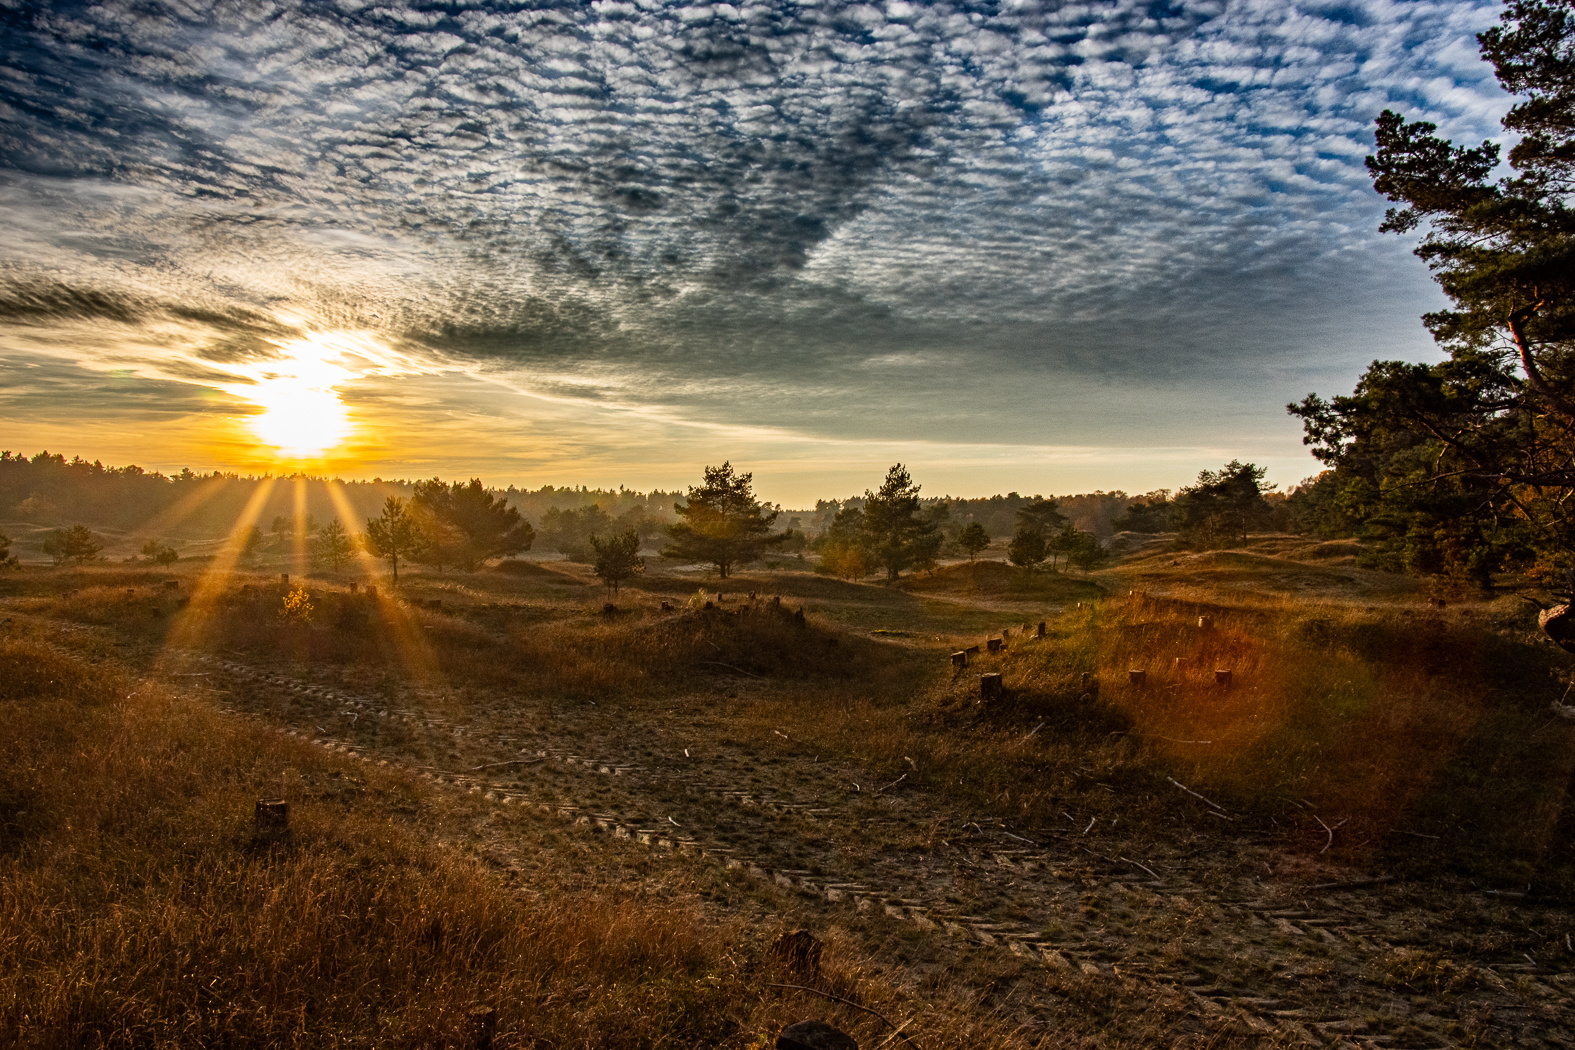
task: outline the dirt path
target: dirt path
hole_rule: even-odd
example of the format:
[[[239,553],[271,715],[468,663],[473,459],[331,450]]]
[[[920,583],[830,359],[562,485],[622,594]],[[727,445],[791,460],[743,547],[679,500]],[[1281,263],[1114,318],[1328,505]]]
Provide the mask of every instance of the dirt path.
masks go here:
[[[1154,1040],[1230,1032],[1251,1041],[1342,1046],[1573,1045],[1571,916],[1567,907],[1474,892],[1459,886],[1391,883],[1293,855],[1268,835],[1240,830],[1200,801],[1194,820],[1142,840],[1068,811],[1063,827],[1025,831],[976,817],[900,783],[879,785],[863,769],[786,738],[770,753],[729,737],[724,703],[713,695],[664,701],[641,709],[519,704],[506,695],[468,694],[463,700],[408,689],[397,680],[346,684],[186,651],[170,675],[199,674],[232,707],[329,748],[408,768],[449,789],[476,793],[499,807],[550,814],[610,849],[641,843],[701,871],[718,902],[747,900],[756,912],[853,939],[869,956],[909,973],[919,996],[927,979],[960,980],[977,989],[979,1001],[1029,1026]],[[489,848],[503,855],[532,847],[488,832]]]

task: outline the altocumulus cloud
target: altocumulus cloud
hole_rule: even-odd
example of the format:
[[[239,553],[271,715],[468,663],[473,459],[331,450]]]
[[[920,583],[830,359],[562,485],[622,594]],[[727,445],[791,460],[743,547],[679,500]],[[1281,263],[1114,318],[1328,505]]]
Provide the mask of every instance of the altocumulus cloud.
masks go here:
[[[298,2],[45,4],[0,0],[0,323],[9,360],[60,358],[179,385],[220,382],[233,363],[262,361],[301,332],[326,328],[380,332],[409,371],[467,372],[551,399],[632,409],[674,422],[756,423],[825,438],[1090,445],[1128,440],[1230,447],[1229,429],[1295,444],[1277,405],[1380,354],[1423,351],[1416,313],[1433,304],[1424,273],[1374,231],[1381,208],[1362,169],[1374,114],[1393,105],[1467,137],[1488,134],[1505,105],[1472,39],[1496,15],[1493,3],[1367,0],[921,4],[599,2],[548,4]],[[42,400],[21,378],[0,393],[16,413]],[[1177,410],[1192,392],[1195,406],[1262,402],[1246,414]]]

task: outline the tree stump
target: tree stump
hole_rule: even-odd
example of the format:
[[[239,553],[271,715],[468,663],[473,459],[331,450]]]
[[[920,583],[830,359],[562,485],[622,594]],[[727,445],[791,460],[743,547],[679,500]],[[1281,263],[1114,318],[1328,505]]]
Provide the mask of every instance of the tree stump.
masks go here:
[[[1046,621],[1041,621],[1037,624],[1036,637],[1043,638],[1046,636]]]
[[[1228,669],[1216,669],[1214,673],[1216,685],[1229,686],[1232,682],[1232,671]]]
[[[954,668],[959,669],[967,668],[968,658],[966,651],[959,651],[951,654],[951,663]]]
[[[770,949],[770,954],[795,972],[812,975],[819,972],[824,944],[806,929],[800,929],[789,933],[784,933],[775,940]]]
[[[998,673],[986,673],[979,676],[980,699],[981,703],[999,699],[1003,696],[1002,674]]]
[[[1207,616],[1200,616],[1197,621],[1197,625],[1200,629],[1207,630],[1213,627],[1213,621],[1211,617]]]
[[[497,1019],[496,1010],[489,1006],[477,1006],[470,1009],[467,1015],[469,1042],[473,1050],[489,1050],[493,1047]]]
[[[274,836],[286,833],[289,828],[289,803],[282,799],[261,799],[256,802],[254,825],[257,832],[264,835]]]
[[[1575,652],[1575,618],[1571,618],[1571,604],[1564,603],[1539,612],[1538,620],[1539,627],[1556,644],[1567,651]]]
[[[282,587],[288,587],[290,583],[290,577],[289,573],[280,573],[280,582]]]
[[[966,647],[963,651],[971,658],[980,655],[981,651],[979,645],[977,645]]]
[[[1001,651],[1004,646],[1004,638],[989,638],[986,642],[987,648],[989,652],[994,653]]]
[[[673,607],[669,601],[662,601],[660,604],[660,610],[664,613],[669,613],[673,611]]]
[[[858,1044],[850,1035],[825,1022],[818,1020],[804,1020],[783,1028],[775,1042],[775,1050],[858,1050]]]
[[[1146,670],[1140,669],[1129,669],[1129,683],[1140,687],[1146,685]]]
[[[354,595],[358,593],[359,584],[353,581],[348,584],[350,594]]]

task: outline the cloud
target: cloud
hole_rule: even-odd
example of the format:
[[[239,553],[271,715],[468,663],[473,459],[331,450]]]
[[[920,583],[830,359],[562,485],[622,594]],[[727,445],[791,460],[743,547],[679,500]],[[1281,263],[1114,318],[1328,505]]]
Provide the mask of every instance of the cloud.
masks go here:
[[[388,2],[173,5],[112,0],[88,7],[4,7],[0,70],[0,199],[13,233],[0,248],[0,325],[27,327],[30,352],[41,353],[55,325],[61,355],[102,353],[166,375],[203,375],[315,329],[372,331],[432,368],[572,389],[584,401],[893,439],[928,428],[1021,430],[1072,389],[1096,401],[1073,412],[1083,441],[1121,414],[1110,400],[1158,389],[1209,389],[1262,400],[1264,420],[1296,389],[1380,354],[1425,352],[1417,315],[1436,301],[1419,266],[1374,232],[1381,209],[1362,166],[1374,114],[1391,105],[1469,138],[1488,134],[1505,105],[1471,39],[1497,12],[1486,0],[1109,0],[1086,3],[657,3],[418,5]],[[80,343],[83,320],[113,321],[119,343]],[[1151,428],[1198,425],[1161,412]],[[162,334],[125,345],[138,324]]]

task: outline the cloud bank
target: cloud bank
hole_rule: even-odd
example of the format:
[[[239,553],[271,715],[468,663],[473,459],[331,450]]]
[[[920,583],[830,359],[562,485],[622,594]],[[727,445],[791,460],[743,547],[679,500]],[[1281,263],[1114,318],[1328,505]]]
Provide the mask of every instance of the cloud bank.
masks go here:
[[[1372,356],[1426,352],[1416,315],[1436,301],[1420,265],[1374,231],[1382,209],[1362,168],[1373,117],[1387,105],[1466,137],[1489,135],[1506,104],[1472,38],[1497,15],[1493,3],[1377,0],[1117,0],[1077,3],[419,3],[37,4],[0,0],[0,341],[10,359],[56,364],[0,389],[8,413],[39,412],[46,401],[91,402],[102,383],[66,391],[61,361],[168,385],[222,386],[313,330],[376,332],[412,370],[464,376],[531,406],[577,404],[683,428],[758,427],[771,440],[1232,447],[1265,438],[1294,446],[1295,425],[1277,417],[1285,397],[1345,383]]]

